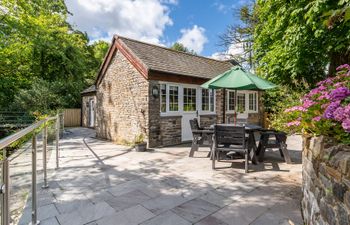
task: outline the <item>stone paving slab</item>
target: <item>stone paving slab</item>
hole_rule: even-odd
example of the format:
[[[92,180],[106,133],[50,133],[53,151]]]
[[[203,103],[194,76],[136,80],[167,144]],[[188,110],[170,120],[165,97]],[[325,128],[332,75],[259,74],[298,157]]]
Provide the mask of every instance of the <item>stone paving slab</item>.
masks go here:
[[[119,196],[104,200],[117,211],[119,211],[128,208],[132,206],[137,205],[150,199],[151,198],[142,192],[137,190],[135,190]]]
[[[173,196],[163,195],[156,198],[152,199],[151,199],[143,203],[142,204],[142,205],[156,215],[173,208],[189,200],[181,196]]]
[[[170,211],[167,211],[149,220],[142,223],[140,224],[143,225],[190,225],[193,224],[183,218]]]
[[[114,224],[123,225],[136,225],[151,218],[155,216],[155,215],[143,207],[139,205],[126,209],[121,211],[120,211],[109,216],[103,218],[97,221],[97,225],[116,225]]]
[[[213,216],[209,216],[205,218],[197,223],[194,224],[196,225],[228,225],[228,224],[220,220]]]
[[[204,200],[200,199],[194,199],[172,209],[172,211],[176,213],[178,215],[193,223],[197,222],[209,215],[220,209],[220,208]]]
[[[49,161],[48,168],[52,170],[49,177],[49,188],[44,190],[38,185],[38,210],[42,225],[131,225],[135,224],[150,225],[186,225],[190,224],[205,225],[242,225],[246,224],[255,225],[293,224],[301,225],[302,221],[300,213],[301,153],[301,139],[297,136],[288,137],[287,141],[294,164],[287,165],[280,157],[278,151],[267,151],[265,162],[258,165],[250,165],[250,173],[245,174],[243,163],[235,163],[233,167],[227,167],[227,163],[217,163],[225,169],[212,170],[210,160],[206,157],[208,148],[200,148],[193,158],[188,158],[189,145],[182,145],[171,147],[153,149],[149,152],[139,152],[131,151],[129,147],[117,145],[107,141],[95,139],[93,130],[82,128],[70,128],[65,134],[60,144],[60,169],[54,171],[55,163],[53,156]],[[28,224],[30,220],[30,195],[21,219],[21,224]]]

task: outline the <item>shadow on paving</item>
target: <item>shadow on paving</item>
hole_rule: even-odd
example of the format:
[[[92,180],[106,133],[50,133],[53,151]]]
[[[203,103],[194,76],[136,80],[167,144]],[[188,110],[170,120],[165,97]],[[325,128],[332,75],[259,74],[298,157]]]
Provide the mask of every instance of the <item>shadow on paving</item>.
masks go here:
[[[266,152],[266,160],[263,164],[251,167],[251,173],[245,175],[243,161],[239,159],[232,164],[224,163],[218,164],[223,166],[230,165],[228,169],[211,170],[211,163],[208,158],[203,157],[208,153],[203,147],[196,154],[201,158],[188,158],[189,147],[185,145],[156,149],[150,152],[134,152],[129,148],[93,138],[94,134],[93,130],[81,128],[73,128],[61,143],[61,168],[50,178],[49,189],[38,189],[38,217],[42,224],[76,225],[91,224],[105,225],[114,224],[155,224],[200,224],[235,224],[239,225],[250,224],[262,225],[287,224],[292,221],[296,224],[302,224],[299,206],[300,194],[300,164],[286,165],[279,156],[279,152]],[[30,220],[30,209],[25,208],[19,224],[27,224]],[[290,155],[297,157],[297,152]]]

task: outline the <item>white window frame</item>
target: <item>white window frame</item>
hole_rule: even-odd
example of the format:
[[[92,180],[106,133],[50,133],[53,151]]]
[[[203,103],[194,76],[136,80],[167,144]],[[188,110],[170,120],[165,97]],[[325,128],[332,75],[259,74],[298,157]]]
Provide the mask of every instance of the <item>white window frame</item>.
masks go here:
[[[214,91],[214,111],[203,111],[202,108],[202,90],[203,90],[199,85],[185,84],[170,82],[159,82],[159,85],[165,84],[166,86],[166,110],[165,112],[161,112],[161,95],[159,98],[160,106],[159,110],[161,116],[180,116],[187,113],[193,113],[197,111],[199,115],[215,115],[216,113],[216,93],[215,89],[210,91]],[[184,88],[195,88],[196,90],[196,111],[190,111],[188,112],[183,110],[183,93]],[[179,103],[178,111],[169,111],[170,108],[169,89],[170,86],[174,86],[178,87],[178,105]]]
[[[174,112],[179,112],[180,108],[180,87],[178,85],[168,84],[170,85],[166,85],[167,89],[166,95],[167,103],[167,108],[166,106],[167,110],[165,111],[173,113]],[[177,89],[178,93],[178,110],[174,111],[176,110],[172,111],[170,109],[170,87],[176,87],[178,90]]]
[[[258,113],[259,111],[259,92],[257,91],[247,91],[246,98],[246,109],[248,113]],[[249,107],[249,95],[252,94],[253,94],[253,97],[255,93],[256,98],[255,96],[256,100],[255,98],[256,102],[256,110],[250,110]]]
[[[200,103],[201,101],[200,108],[200,115],[209,115],[216,114],[216,90],[214,89],[205,89],[201,88],[200,93]],[[202,91],[204,90],[209,90],[209,110],[202,110],[202,104],[203,106],[202,97]],[[210,111],[211,100],[210,99],[210,93],[213,93],[214,94],[213,103],[213,107],[214,107],[213,111]]]
[[[245,95],[245,109],[243,113],[258,113],[259,109],[259,95],[258,91],[237,91],[237,95],[240,93],[244,93]],[[256,94],[256,110],[249,110],[249,94]],[[235,108],[234,106],[234,110],[229,110],[229,102],[228,93],[231,92],[236,92],[233,90],[226,90],[225,100],[226,102],[226,109],[225,109],[227,114],[234,113],[235,113]],[[234,97],[237,98],[237,96]],[[236,101],[235,102],[236,104]]]

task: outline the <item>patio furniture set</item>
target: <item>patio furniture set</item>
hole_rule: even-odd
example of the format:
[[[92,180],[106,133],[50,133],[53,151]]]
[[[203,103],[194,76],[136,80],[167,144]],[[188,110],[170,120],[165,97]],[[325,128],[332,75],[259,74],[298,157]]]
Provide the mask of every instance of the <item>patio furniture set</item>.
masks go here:
[[[263,162],[266,149],[278,148],[281,156],[289,164],[292,162],[288,152],[286,141],[287,138],[286,133],[274,130],[264,129],[260,126],[242,123],[234,124],[216,124],[209,127],[200,127],[197,119],[195,117],[190,123],[193,136],[193,139],[190,152],[188,157],[193,157],[195,151],[198,151],[199,146],[205,145],[209,147],[210,149],[208,156],[212,161],[212,169],[216,169],[215,165],[215,161],[220,161],[224,158],[226,160],[231,157],[236,156],[244,156],[245,162],[245,172],[248,172],[249,159],[254,164],[259,164],[259,162]],[[260,133],[260,138],[258,146],[256,144],[255,133]]]

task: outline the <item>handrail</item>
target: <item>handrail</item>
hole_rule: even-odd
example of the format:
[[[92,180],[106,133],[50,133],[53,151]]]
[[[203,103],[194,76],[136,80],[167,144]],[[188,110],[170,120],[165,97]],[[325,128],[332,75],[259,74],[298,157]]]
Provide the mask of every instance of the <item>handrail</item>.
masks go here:
[[[8,146],[14,142],[18,140],[26,135],[30,133],[39,127],[46,122],[47,122],[51,120],[57,119],[57,116],[53,116],[55,117],[49,117],[40,121],[37,122],[15,133],[11,135],[0,140],[0,149],[2,149]]]
[[[2,167],[0,181],[1,179],[0,188],[0,201],[1,205],[0,216],[1,214],[0,223],[2,225],[9,225],[10,223],[10,189],[10,178],[9,165],[11,160],[7,156],[6,151],[6,147],[27,135],[31,134],[32,143],[31,146],[32,150],[31,152],[32,158],[31,162],[32,166],[32,186],[31,184],[32,203],[31,224],[39,224],[39,221],[37,219],[37,196],[36,198],[37,190],[37,135],[38,135],[37,131],[43,130],[43,148],[42,152],[43,156],[43,166],[44,184],[41,188],[48,188],[47,177],[47,150],[48,122],[55,119],[56,147],[56,168],[59,169],[59,157],[60,121],[65,117],[61,114],[57,114],[56,116],[48,117],[36,122],[22,130],[20,130],[13,134],[0,140],[0,150],[3,149],[3,158],[0,165]]]

